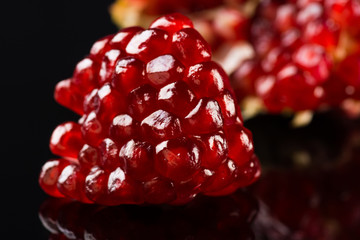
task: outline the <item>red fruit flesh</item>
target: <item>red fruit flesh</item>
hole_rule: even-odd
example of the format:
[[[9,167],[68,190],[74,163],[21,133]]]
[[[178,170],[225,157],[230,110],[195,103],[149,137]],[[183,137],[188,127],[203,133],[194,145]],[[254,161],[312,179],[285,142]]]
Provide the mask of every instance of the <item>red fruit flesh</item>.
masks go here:
[[[171,49],[175,57],[181,61],[185,66],[189,66],[206,61],[211,60],[211,50],[208,44],[197,31],[192,28],[185,28],[178,31],[173,34],[172,39],[172,44]]]
[[[84,144],[84,140],[82,139],[81,130],[80,131],[81,126],[79,124],[72,122],[67,122],[58,126],[53,132],[50,141],[50,149],[54,155],[58,155],[64,157],[73,158],[77,158],[78,153]]]
[[[147,62],[162,54],[169,53],[169,49],[171,42],[171,40],[167,32],[157,29],[150,29],[139,32],[131,39],[126,48],[126,52],[132,56],[136,56],[139,60]]]
[[[193,28],[193,23],[186,17],[181,14],[177,13],[173,13],[175,14],[167,15],[154,21],[150,26],[150,28],[156,28],[164,30],[170,33],[171,34],[185,28]]]
[[[57,182],[60,175],[62,171],[66,166],[70,165],[69,161],[62,159],[58,159],[60,160],[50,160],[46,163],[43,166],[40,175],[39,179],[39,183],[42,189],[48,194],[55,197],[63,197],[65,196],[61,193],[57,187]]]
[[[177,181],[182,181],[189,180],[194,173],[199,169],[200,165],[200,150],[198,146],[193,141],[187,140],[183,138],[176,139],[167,141],[161,143],[156,146],[156,152],[155,167],[158,172],[163,176],[172,180]]]
[[[55,93],[61,103],[82,114],[78,124],[70,122],[59,126],[54,132],[50,146],[53,153],[74,161],[60,160],[45,164],[39,180],[41,185],[48,194],[58,197],[65,197],[88,203],[92,202],[105,205],[159,203],[183,204],[195,198],[197,194],[221,195],[232,192],[240,186],[246,186],[258,178],[259,166],[256,165],[257,172],[253,171],[240,173],[243,166],[253,159],[253,150],[251,134],[243,126],[241,122],[242,117],[226,74],[220,66],[211,60],[211,52],[209,46],[197,31],[193,29],[191,21],[182,15],[174,14],[157,19],[147,31],[137,27],[123,29],[119,33],[101,39],[94,44],[88,57],[77,65],[73,78],[62,83],[66,87],[58,87]]]
[[[350,68],[355,65],[347,60],[351,56],[359,54],[357,40],[360,32],[356,20],[360,19],[360,14],[356,13],[359,5],[356,1],[351,0],[339,1],[335,0],[317,1],[298,0],[290,1],[282,1],[271,0],[263,1],[259,4],[250,24],[250,32],[249,43],[253,46],[255,53],[253,57],[242,63],[232,76],[232,82],[239,99],[243,99],[247,96],[259,97],[268,112],[275,113],[285,112],[289,110],[294,112],[298,111],[323,109],[329,105],[340,107],[348,98],[357,99],[356,93],[360,87],[356,82],[358,72]],[[340,68],[344,68],[343,74],[338,74]],[[344,94],[344,89],[353,94]],[[337,85],[338,89],[328,87]]]
[[[172,55],[162,55],[150,61],[146,66],[146,76],[150,82],[153,86],[158,87],[163,86],[175,81],[182,80],[184,69],[184,68],[181,63],[176,60]]]
[[[69,108],[70,109],[80,115],[84,114],[83,113],[83,106],[84,96],[78,92],[78,88],[72,84],[71,80],[70,79],[66,79],[66,80],[61,81],[56,85],[55,90],[54,97],[57,102],[65,107]]]

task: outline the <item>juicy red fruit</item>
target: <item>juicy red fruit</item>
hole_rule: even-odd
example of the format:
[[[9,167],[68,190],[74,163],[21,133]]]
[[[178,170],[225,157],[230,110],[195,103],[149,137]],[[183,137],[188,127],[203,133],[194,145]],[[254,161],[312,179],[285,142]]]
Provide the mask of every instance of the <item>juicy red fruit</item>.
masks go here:
[[[195,29],[189,19],[179,14],[171,14],[155,20],[147,31],[137,27],[123,29],[119,33],[102,38],[94,44],[89,55],[76,66],[73,77],[60,83],[55,91],[56,101],[82,115],[78,123],[68,122],[57,127],[51,137],[50,146],[53,153],[65,159],[50,161],[44,165],[39,180],[41,186],[49,195],[74,199],[82,202],[108,205],[152,203],[183,204],[193,199],[197,194],[214,195],[224,195],[233,192],[238,188],[249,185],[259,177],[260,167],[254,154],[251,134],[242,124],[239,109],[227,76],[222,68],[211,60],[211,52],[209,46]]]

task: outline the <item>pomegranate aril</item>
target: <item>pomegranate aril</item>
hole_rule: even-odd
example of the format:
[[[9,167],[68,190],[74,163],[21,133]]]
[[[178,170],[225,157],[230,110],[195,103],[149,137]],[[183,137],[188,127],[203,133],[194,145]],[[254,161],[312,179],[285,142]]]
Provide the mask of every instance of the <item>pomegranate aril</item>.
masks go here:
[[[100,144],[98,148],[99,148],[100,158],[98,164],[104,169],[111,171],[115,169],[119,166],[120,161],[119,156],[119,149],[115,142],[109,138],[105,138]]]
[[[109,178],[107,188],[108,186],[108,201],[111,202],[110,205],[129,204],[139,204],[143,203],[143,189],[141,183],[130,179],[128,175],[127,176],[119,166],[118,168],[113,171],[109,174]]]
[[[262,73],[260,65],[259,67],[259,63],[260,62],[255,59],[247,59],[241,64],[233,74],[232,77],[232,85],[236,94],[237,100],[241,100],[246,96],[254,93],[254,79],[257,79]]]
[[[157,87],[161,87],[175,81],[182,80],[183,76],[184,68],[182,64],[178,61],[171,55],[162,55],[147,63],[146,68],[146,76],[149,81],[153,86]]]
[[[195,140],[198,140],[200,145],[202,146],[201,151],[202,149],[202,157],[201,166],[206,169],[217,169],[221,163],[222,163],[226,160],[228,153],[228,149],[227,142],[225,136],[222,132],[217,132],[219,133],[197,136],[199,137],[195,137]]]
[[[321,19],[323,15],[324,10],[322,5],[319,3],[314,2],[314,3],[307,4],[305,7],[301,8],[301,10],[297,13],[296,20],[299,25],[304,26],[307,24]]]
[[[309,45],[304,45],[297,50],[294,54],[293,59],[296,64],[303,69],[307,71],[320,83],[321,83],[327,79],[330,73],[330,61],[325,51],[321,46],[317,45],[313,45],[307,44]]]
[[[286,48],[289,49],[298,49],[303,43],[301,36],[302,32],[300,32],[300,30],[296,28],[293,28],[286,31],[281,34],[281,45]]]
[[[201,169],[193,175],[191,180],[178,182],[174,182],[174,186],[176,193],[176,199],[170,203],[176,205],[182,204],[185,204],[189,202],[196,197],[197,194],[201,191],[201,187],[204,183],[206,181],[211,177],[213,173],[209,170],[205,169]]]
[[[137,59],[133,57],[124,57],[117,62],[112,80],[112,85],[117,91],[122,92],[126,94],[138,86],[144,84],[144,63]]]
[[[252,159],[245,164],[241,166],[237,166],[235,171],[234,180],[233,182],[228,185],[224,188],[207,194],[207,195],[216,196],[221,196],[230,194],[236,191],[238,188],[246,186],[247,181],[248,182],[255,182],[260,176],[261,172],[260,168],[260,164],[257,158],[253,157]]]
[[[132,117],[138,121],[141,121],[150,114],[157,110],[158,110],[157,103],[157,90],[149,85],[148,84],[137,88],[130,92],[128,96],[128,111]]]
[[[96,106],[95,110],[98,117],[102,122],[105,122],[109,124],[113,119],[113,118],[121,113],[125,113],[126,111],[126,104],[125,100],[121,94],[114,89],[112,88],[110,84],[106,84],[101,88],[100,88],[95,99],[95,106]]]
[[[122,56],[122,52],[121,51],[116,49],[112,49],[105,53],[104,57],[102,61],[101,67],[99,73],[99,84],[102,85],[111,81],[113,77],[115,71],[115,67],[118,61]]]
[[[50,160],[43,165],[39,178],[39,183],[41,187],[45,192],[51,196],[56,197],[64,197],[64,195],[58,190],[57,186],[57,182],[60,175],[63,169],[67,166],[71,164],[71,162],[67,160],[63,159],[53,159],[55,160]]]
[[[197,31],[191,28],[185,28],[174,33],[172,37],[172,46],[171,44],[172,51],[175,57],[179,60],[186,66],[190,66],[199,63],[211,60],[211,50],[209,45]]]
[[[84,114],[83,113],[83,106],[84,96],[78,92],[78,89],[72,84],[70,79],[66,79],[61,81],[56,85],[54,95],[55,100],[60,104],[70,109],[80,115]]]
[[[150,28],[155,28],[160,29],[166,31],[171,34],[185,28],[193,28],[193,24],[190,19],[181,14],[177,13],[174,13],[174,14],[162,16],[153,21],[151,25],[150,24]]]
[[[174,187],[172,183],[168,180],[164,178],[158,177],[156,177],[144,183],[144,194],[145,202],[153,204],[168,203],[172,201],[176,198],[176,195]]]
[[[282,111],[286,105],[287,99],[280,95],[279,91],[276,87],[276,80],[275,76],[271,75],[265,75],[260,77],[255,80],[254,85],[255,92],[257,96],[261,97],[268,111],[274,113],[278,113]]]
[[[254,49],[257,54],[262,57],[272,49],[277,46],[279,42],[278,38],[277,33],[271,30],[272,28],[270,22],[263,20],[259,19],[261,20],[255,20],[251,28],[251,32],[253,36],[250,39],[253,44]]]
[[[80,92],[84,94],[87,94],[92,91],[92,89],[96,88],[98,85],[98,72],[100,68],[100,65],[96,62],[90,58],[85,58],[82,60],[76,65],[71,82],[79,91]]]
[[[95,112],[94,111],[89,113],[86,117],[84,122],[81,127],[82,136],[86,143],[92,146],[98,146],[101,141],[106,137],[108,126],[101,123],[97,116]]]
[[[122,50],[126,50],[125,49],[128,43],[135,34],[139,32],[144,30],[143,28],[139,27],[127,27],[129,28],[124,28],[114,35],[110,42],[110,44],[112,47],[113,48]]]
[[[126,48],[126,52],[131,55],[135,56],[141,60],[145,62],[149,61],[162,54],[170,53],[170,49],[171,40],[169,36],[165,31],[158,29],[149,29],[137,33],[133,37],[128,44]]]
[[[238,167],[236,173],[236,181],[234,184],[238,183],[236,188],[237,188],[245,186],[250,182],[252,183],[256,181],[260,176],[261,172],[260,163],[258,159],[255,155],[252,155],[251,159],[244,164]]]
[[[214,100],[208,98],[200,99],[198,103],[191,112],[187,115],[183,121],[184,127],[185,132],[196,134],[204,134],[214,132],[222,128],[223,126],[223,119],[220,107],[218,103]]]
[[[321,21],[317,21],[315,22],[311,22],[307,24],[304,30],[304,33],[303,38],[307,41],[316,44],[318,44],[330,50],[332,50],[337,46],[339,38],[339,30],[337,26],[332,26],[335,24]]]
[[[182,181],[189,180],[195,172],[199,169],[201,162],[200,149],[195,142],[189,139],[182,138],[178,138],[162,142],[156,146],[156,150],[155,167],[158,173],[165,177],[175,181]]]
[[[147,136],[148,140],[156,143],[166,139],[170,139],[178,137],[181,135],[182,129],[180,121],[177,117],[163,110],[159,110],[146,117],[141,123],[142,133]]]
[[[214,30],[218,35],[222,37],[227,41],[235,41],[242,40],[247,38],[248,31],[249,19],[245,15],[245,14],[237,9],[233,8],[226,8],[224,9],[219,9],[216,14],[213,24]]]
[[[138,135],[139,133],[139,124],[130,116],[126,114],[121,114],[123,115],[119,115],[114,118],[110,127],[110,136],[116,143],[120,144],[125,142],[134,136]]]
[[[112,39],[114,35],[109,35],[100,39],[94,43],[90,50],[90,57],[95,61],[100,63],[102,61],[105,54],[107,52],[110,50],[111,50],[110,40]]]
[[[296,8],[297,7],[290,3],[289,4],[285,4],[278,7],[276,11],[276,15],[274,23],[275,27],[280,31],[285,31],[291,28],[295,25]]]
[[[235,173],[237,166],[235,162],[230,159],[227,159],[226,161],[219,166],[215,172],[211,177],[206,183],[204,187],[202,187],[202,191],[203,190],[205,195],[218,195],[213,193],[222,189],[229,185],[234,181]]]
[[[74,164],[70,164],[63,169],[58,179],[57,186],[57,187],[62,194],[70,198],[75,199],[79,201],[87,203],[91,203],[91,202],[85,195],[84,188],[85,190],[85,177],[84,173],[81,172],[79,167],[78,166]]]
[[[93,201],[100,204],[109,205],[113,205],[110,199],[108,199],[108,191],[107,189],[109,174],[102,169],[98,167],[93,167],[89,173],[86,177],[85,182],[85,188],[87,197]]]
[[[92,110],[93,111],[99,107],[98,104],[99,104],[98,93],[99,89],[96,88],[91,91],[91,92],[86,95],[84,100],[83,105],[84,112],[85,114],[89,114]]]
[[[267,73],[277,73],[280,69],[281,68],[291,60],[291,53],[285,49],[280,47],[276,47],[278,48],[274,48],[262,59],[261,64],[262,69]]]
[[[337,72],[338,77],[344,82],[349,85],[358,88],[360,87],[360,55],[355,54],[347,56],[340,64],[339,64]]]
[[[219,105],[221,110],[225,126],[228,125],[234,124],[239,113],[237,113],[237,106],[233,94],[229,92],[231,91],[225,90],[221,95],[216,98],[215,99]]]
[[[252,135],[250,131],[243,127],[238,125],[235,125],[225,130],[225,135],[227,135],[228,143],[228,156],[238,165],[242,165],[247,162],[249,158],[253,155],[254,148],[253,147]]]
[[[127,174],[133,178],[133,179],[142,181],[147,180],[154,175],[154,170],[153,163],[152,159],[154,158],[154,151],[153,147],[149,144],[145,142],[135,141],[136,140],[131,140],[124,144],[120,150],[119,156],[120,160],[120,164],[125,172]]]
[[[161,88],[158,95],[158,101],[162,109],[163,109],[180,117],[184,117],[196,106],[197,100],[195,96],[185,82],[181,81],[176,81],[178,82],[171,83]]]
[[[229,86],[230,84],[227,76],[223,69],[217,64],[211,61],[197,64],[188,68],[185,73],[185,77],[184,80],[195,94],[198,98],[205,97],[213,97],[217,96],[226,88],[230,88]]]
[[[80,166],[89,169],[91,169],[93,166],[98,165],[99,161],[99,157],[100,155],[98,149],[87,144],[84,144],[78,155],[78,159]]]
[[[52,134],[50,141],[50,150],[56,155],[69,158],[77,158],[78,153],[82,147],[84,143],[81,132],[81,126],[74,122],[66,122],[56,127]]]

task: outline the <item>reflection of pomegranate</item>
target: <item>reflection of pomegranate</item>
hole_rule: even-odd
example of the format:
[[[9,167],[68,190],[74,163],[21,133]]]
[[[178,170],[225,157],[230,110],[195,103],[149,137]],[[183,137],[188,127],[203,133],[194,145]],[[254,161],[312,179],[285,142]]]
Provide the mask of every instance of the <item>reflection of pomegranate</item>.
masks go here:
[[[255,228],[259,235],[264,235],[271,239],[278,240],[283,239],[312,240],[325,239],[358,239],[360,236],[360,191],[356,183],[360,180],[356,175],[359,168],[359,153],[355,153],[357,155],[353,161],[330,171],[316,171],[310,173],[303,171],[269,171],[262,180],[254,189],[254,194],[258,196],[262,200],[261,210],[255,224]]]
[[[358,184],[360,177],[357,172],[360,167],[359,122],[345,120],[341,126],[341,119],[337,119],[336,124],[319,129],[317,117],[313,122],[303,130],[301,134],[308,133],[307,137],[311,136],[312,144],[307,144],[309,138],[300,138],[296,134],[292,135],[294,139],[284,139],[289,143],[287,148],[277,148],[277,157],[283,156],[284,161],[278,158],[277,162],[283,162],[291,158],[298,159],[297,168],[271,167],[271,162],[267,161],[263,176],[258,183],[251,187],[251,192],[260,199],[260,210],[254,226],[254,231],[259,239],[280,240],[284,239],[291,240],[327,240],[360,239],[360,191]],[[332,131],[333,139],[324,136],[324,131]],[[324,120],[331,121],[331,119],[323,118],[321,122],[324,126]],[[309,167],[310,162],[314,163]],[[307,165],[303,165],[307,161]]]
[[[63,199],[48,199],[42,205],[39,212],[40,218],[45,228],[52,233],[51,239],[235,239],[254,239],[254,235],[250,227],[251,223],[255,217],[257,212],[257,202],[248,193],[239,191],[231,195],[224,197],[202,197],[198,198],[186,206],[151,206],[132,206],[102,207],[94,205],[88,205],[70,201]]]

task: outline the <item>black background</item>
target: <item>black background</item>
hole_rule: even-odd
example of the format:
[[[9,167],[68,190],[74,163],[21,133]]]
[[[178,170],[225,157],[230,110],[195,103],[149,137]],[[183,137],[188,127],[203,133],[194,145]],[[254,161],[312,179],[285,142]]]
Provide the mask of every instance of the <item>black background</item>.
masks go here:
[[[79,117],[57,104],[53,99],[53,91],[56,83],[61,80],[70,77],[76,64],[88,53],[92,43],[102,36],[115,32],[117,28],[111,21],[108,9],[112,1],[63,0],[59,1],[1,1],[1,30],[0,51],[2,60],[1,67],[1,92],[0,96],[1,110],[1,151],[2,161],[0,177],[1,215],[2,221],[0,229],[1,236],[10,239],[46,239],[48,235],[47,231],[42,227],[38,217],[38,208],[46,196],[38,185],[37,178],[42,164],[48,159],[54,157],[49,151],[48,143],[52,130],[59,124],[68,120],[75,120]]]

